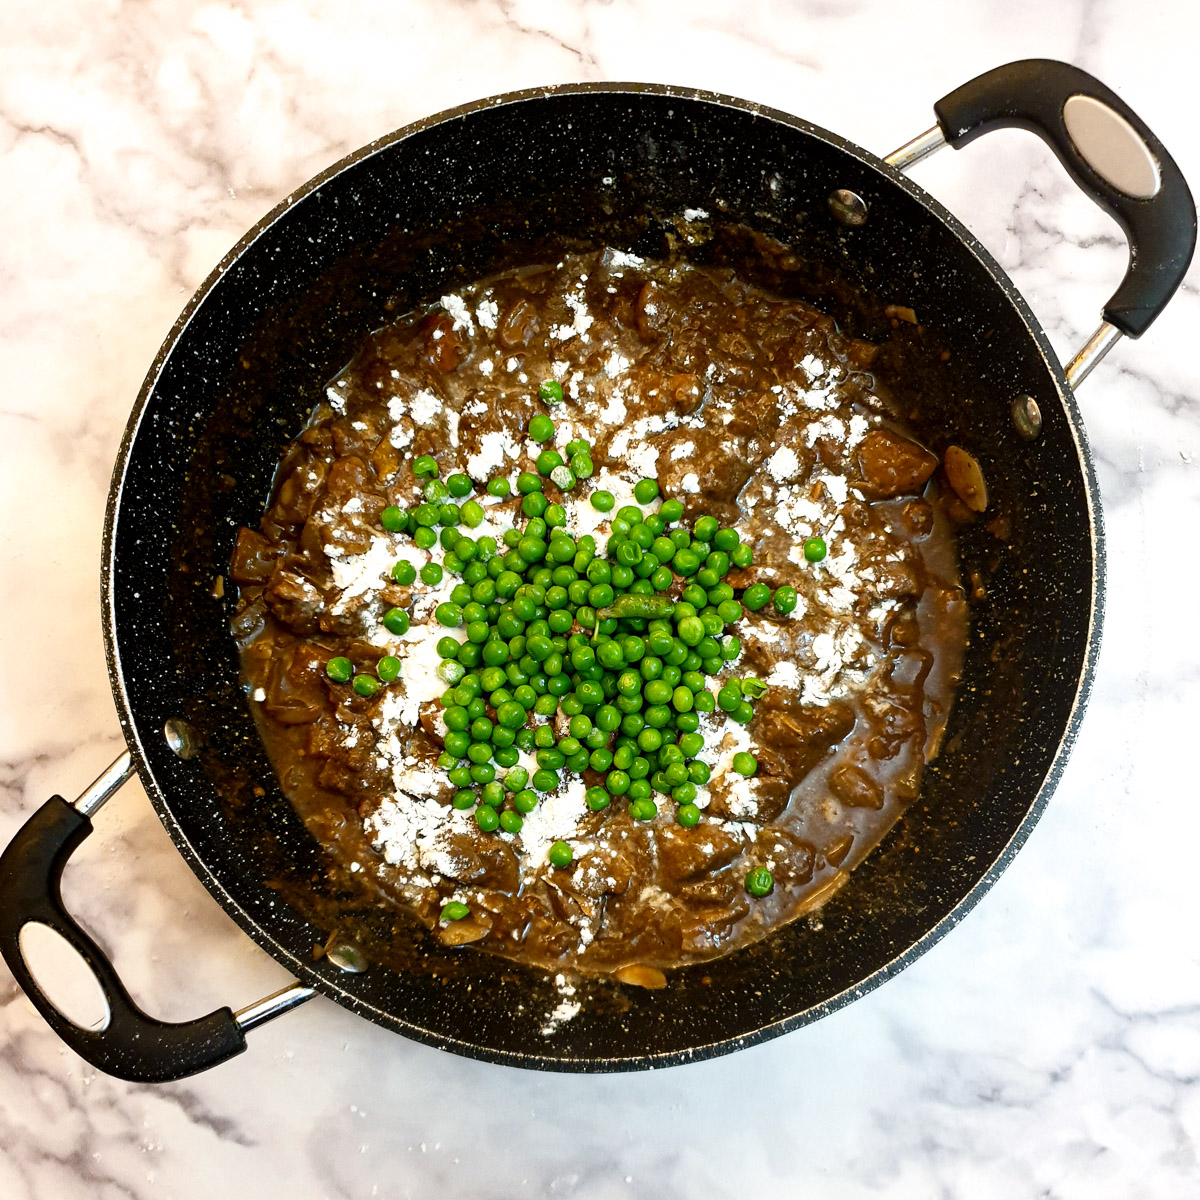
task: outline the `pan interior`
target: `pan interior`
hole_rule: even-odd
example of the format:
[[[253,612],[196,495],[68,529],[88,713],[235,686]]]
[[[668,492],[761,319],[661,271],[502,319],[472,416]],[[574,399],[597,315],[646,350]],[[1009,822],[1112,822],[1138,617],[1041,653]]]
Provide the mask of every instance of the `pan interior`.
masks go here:
[[[1100,582],[1093,491],[1076,412],[1040,329],[994,263],[944,211],[850,145],[793,119],[722,98],[641,86],[570,88],[482,104],[411,128],[339,165],[263,221],[224,262],[178,323],[148,377],[116,469],[108,532],[107,637],[122,720],[145,759],[148,788],[165,825],[205,885],[254,938],[292,970],[366,1016],[435,1045],[498,1061],[568,1070],[632,1069],[728,1050],[822,1015],[898,969],[965,912],[1025,838],[1048,794],[1090,673]],[[965,675],[942,754],[928,770],[922,798],[825,909],[734,955],[675,973],[663,992],[593,985],[578,1015],[547,1038],[541,1026],[559,998],[541,974],[472,951],[412,954],[405,969],[346,974],[313,952],[333,930],[351,931],[362,944],[412,948],[414,935],[393,915],[365,907],[329,884],[320,852],[280,793],[246,707],[228,624],[234,598],[220,587],[238,526],[257,525],[282,447],[301,429],[326,380],[350,358],[365,335],[406,310],[499,269],[605,244],[655,255],[680,235],[672,220],[687,208],[705,211],[712,234],[685,248],[698,262],[736,259],[748,228],[795,246],[797,266],[774,284],[816,302],[857,335],[888,336],[883,304],[912,306],[923,324],[897,342],[895,361],[919,373],[917,425],[936,449],[958,439],[980,458],[1007,531],[972,524],[963,533],[964,579],[975,572],[987,595],[974,603]],[[867,224],[850,230],[832,219],[826,201],[833,188],[851,188],[871,205]],[[1045,418],[1041,439],[1023,442],[1011,427],[1010,404],[1020,392],[1034,396]],[[164,721],[187,718],[204,749],[190,762],[174,757],[161,736]],[[949,350],[949,362],[927,368],[934,343]]]

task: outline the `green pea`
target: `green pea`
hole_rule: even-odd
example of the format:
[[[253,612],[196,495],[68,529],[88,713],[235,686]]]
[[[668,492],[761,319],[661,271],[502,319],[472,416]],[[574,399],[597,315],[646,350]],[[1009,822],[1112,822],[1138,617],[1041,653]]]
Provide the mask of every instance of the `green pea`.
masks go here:
[[[745,589],[742,599],[743,606],[750,611],[758,611],[765,607],[771,597],[771,591],[768,585],[762,582],[756,582]]]
[[[648,753],[653,753],[661,747],[663,742],[663,736],[658,728],[647,725],[637,734],[637,743],[640,749]]]
[[[645,505],[650,503],[659,495],[659,485],[655,479],[643,478],[636,483],[633,490],[635,498],[639,504]]]
[[[631,801],[629,808],[629,815],[636,820],[645,822],[653,820],[657,815],[657,806],[652,799],[647,796]]]
[[[445,659],[438,665],[437,672],[438,676],[448,683],[454,684],[459,683],[466,673],[465,667],[459,662],[453,659]]]
[[[481,505],[475,500],[469,500],[460,508],[460,516],[463,524],[471,528],[476,528],[484,521],[484,511]]]
[[[380,684],[378,679],[370,675],[361,674],[355,676],[351,686],[358,695],[368,699],[378,691]]]
[[[806,540],[803,547],[805,559],[809,562],[819,562],[826,557],[827,549],[825,541],[820,537],[815,536]]]
[[[585,801],[590,811],[601,811],[611,803],[611,797],[608,791],[603,787],[595,786],[587,789],[585,793]]]
[[[550,481],[559,491],[568,492],[575,486],[575,471],[559,462],[558,467],[552,467],[550,471]],[[542,455],[538,455],[539,461]],[[572,458],[572,462],[576,461]]]
[[[477,826],[482,832],[489,833],[498,829],[500,824],[500,815],[494,807],[481,804],[475,811],[474,815]]]
[[[401,670],[400,660],[396,656],[386,655],[379,660],[376,667],[376,672],[380,680],[385,683],[393,682],[400,674]]]
[[[409,630],[411,622],[409,615],[405,610],[395,607],[390,609],[383,615],[382,622],[386,629],[394,635],[401,636]]]
[[[756,758],[747,752],[737,752],[732,759],[733,770],[744,776],[752,776],[756,773],[758,765]]]
[[[543,492],[533,492],[524,496],[521,507],[524,515],[528,517],[541,517],[546,511],[549,506],[549,502]]]
[[[772,874],[766,867],[755,867],[745,876],[745,890],[755,897],[764,897],[773,891],[774,883]]]
[[[610,512],[615,506],[615,498],[612,493],[605,490],[599,490],[593,492],[589,498],[591,504],[594,509],[600,512]]]
[[[442,906],[440,915],[442,920],[451,921],[456,921],[461,920],[470,915],[470,908],[465,903],[458,901],[451,901]]]
[[[548,548],[546,542],[535,536],[526,535],[521,538],[518,545],[518,553],[527,565],[542,561]]]
[[[797,605],[797,594],[794,588],[785,585],[777,588],[773,595],[773,603],[776,610],[781,614],[789,614],[794,611]]]
[[[437,606],[434,614],[439,624],[448,627],[456,627],[461,625],[463,621],[463,609],[458,605],[451,602],[446,602]]]
[[[563,403],[563,390],[561,384],[557,381],[552,379],[543,381],[538,388],[538,398],[545,403]]]
[[[672,523],[681,519],[684,510],[682,502],[676,499],[667,499],[661,506],[658,515],[665,523]]]
[[[422,455],[415,459],[412,466],[413,474],[419,478],[437,477],[439,471],[438,464],[432,456]]]
[[[555,842],[550,846],[547,856],[549,863],[556,868],[565,868],[573,862],[573,850],[568,842],[560,840]]]
[[[572,455],[569,460],[569,470],[577,480],[585,480],[592,477],[594,473],[594,462],[587,452],[579,452]]]
[[[535,792],[531,789],[523,788],[514,795],[512,803],[515,809],[522,814],[527,814],[533,811],[537,806],[539,801]]]
[[[477,802],[477,797],[475,791],[468,787],[456,791],[452,799],[452,806],[457,810],[465,810],[474,807]]]
[[[499,820],[500,828],[505,832],[512,834],[519,833],[523,825],[523,818],[518,812],[510,810],[505,810],[500,813]]]
[[[553,437],[555,432],[554,422],[547,416],[541,413],[533,415],[528,424],[527,431],[530,438],[535,442],[544,443]]]
[[[723,623],[731,623],[741,619],[743,612],[743,606],[735,600],[730,599],[723,601],[718,605],[717,614]]]
[[[439,564],[435,562],[424,564],[419,573],[423,582],[430,586],[435,586],[441,583],[444,575],[443,567]]]
[[[390,532],[402,532],[406,530],[408,525],[408,515],[403,508],[393,505],[388,505],[380,512],[380,523],[384,529]]]
[[[541,452],[535,460],[538,473],[544,476],[549,476],[554,469],[563,465],[564,460],[558,450],[548,449]]]
[[[687,768],[683,763],[676,762],[668,764],[663,771],[664,780],[668,788],[674,788],[686,783],[688,779]]]
[[[342,683],[348,682],[354,676],[354,666],[348,658],[338,656],[329,659],[326,665],[326,672],[328,677],[335,682]]]
[[[513,700],[500,704],[496,711],[496,720],[502,727],[510,729],[517,729],[526,723],[526,710],[522,705]]]
[[[679,805],[676,811],[676,820],[678,824],[686,828],[694,827],[699,823],[701,816],[701,811],[694,803],[688,802]]]

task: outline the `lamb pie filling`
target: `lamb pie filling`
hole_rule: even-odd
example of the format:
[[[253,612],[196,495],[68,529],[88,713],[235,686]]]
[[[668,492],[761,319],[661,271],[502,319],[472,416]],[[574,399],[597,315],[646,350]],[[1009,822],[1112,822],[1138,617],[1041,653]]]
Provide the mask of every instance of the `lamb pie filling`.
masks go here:
[[[726,271],[605,250],[491,278],[376,332],[328,387],[303,433],[287,448],[259,530],[240,530],[230,572],[241,591],[234,626],[251,706],[285,794],[335,860],[387,902],[407,908],[446,945],[468,944],[548,969],[610,974],[653,986],[667,968],[724,954],[821,905],[918,796],[924,763],[936,753],[960,670],[968,623],[949,508],[963,504],[933,479],[940,459],[904,430],[904,398],[886,394],[869,372],[875,347],[840,335],[831,319],[801,301],[776,297]]]

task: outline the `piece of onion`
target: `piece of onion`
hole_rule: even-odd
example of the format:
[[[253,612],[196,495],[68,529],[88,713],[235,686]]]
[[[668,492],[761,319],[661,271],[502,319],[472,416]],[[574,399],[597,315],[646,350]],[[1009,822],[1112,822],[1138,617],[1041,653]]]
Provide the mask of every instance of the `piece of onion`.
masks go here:
[[[955,492],[967,507],[976,512],[984,512],[988,503],[988,493],[982,470],[974,456],[958,446],[952,445],[947,448],[943,458],[943,464],[948,481]]]

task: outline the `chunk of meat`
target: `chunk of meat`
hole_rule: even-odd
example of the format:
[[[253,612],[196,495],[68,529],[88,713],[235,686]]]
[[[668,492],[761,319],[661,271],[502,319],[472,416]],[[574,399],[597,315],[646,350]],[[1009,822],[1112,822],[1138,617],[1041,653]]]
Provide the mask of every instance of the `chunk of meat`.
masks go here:
[[[912,742],[924,743],[924,722],[921,714],[885,698],[868,700],[868,708],[872,711],[875,734],[867,743],[868,753],[877,760],[894,758],[905,744]]]
[[[915,442],[886,429],[869,432],[857,448],[856,458],[861,477],[863,490],[879,499],[915,494],[923,487],[938,466],[938,457]]]
[[[829,779],[830,792],[843,804],[852,807],[865,807],[878,810],[883,807],[884,795],[882,786],[863,769],[854,763],[847,762],[841,764],[831,772]]]
[[[446,373],[454,371],[466,356],[468,348],[462,335],[454,327],[453,321],[444,313],[435,313],[426,318],[421,327],[424,338],[424,357],[426,362],[437,370]]]
[[[275,618],[295,633],[309,635],[318,631],[318,616],[325,608],[326,598],[320,589],[311,581],[288,567],[285,560],[278,563],[264,594],[267,604]]]
[[[826,706],[801,706],[764,707],[757,719],[753,730],[758,749],[759,777],[768,776],[785,780],[789,790],[821,761],[828,751],[848,734],[854,725],[854,712],[850,705],[839,701]]]
[[[665,494],[677,496],[685,505],[704,497],[701,511],[716,513],[725,510],[731,511],[738,495],[756,468],[762,456],[752,458],[746,438],[731,437],[725,441],[713,439],[698,445],[695,453],[686,459],[674,460],[660,458],[658,465],[658,480]],[[683,478],[690,474],[697,476],[698,492],[683,487]]]
[[[667,825],[657,829],[659,868],[665,879],[678,883],[697,880],[729,864],[738,856],[742,845],[732,834],[711,823],[703,823],[689,829],[681,826]]]
[[[325,478],[330,466],[323,458],[306,457],[289,469],[285,466],[271,511],[272,518],[281,524],[294,525],[303,523],[322,493]]]
[[[362,458],[352,455],[335,461],[328,473],[322,504],[313,511],[306,524],[302,544],[307,547],[337,545],[347,554],[357,554],[366,551],[379,531],[378,518],[386,500],[374,491],[375,484],[371,470]]]
[[[516,855],[510,846],[497,838],[477,839],[466,833],[454,833],[447,835],[445,848],[437,855],[436,865],[438,872],[445,877],[464,883],[494,888],[505,893],[516,893],[519,881],[519,865]]]
[[[682,916],[680,924],[683,949],[690,953],[702,953],[718,951],[733,940],[739,923],[749,914],[751,905],[741,884],[730,875],[721,879],[723,893],[711,904],[696,908]]]
[[[269,716],[284,725],[306,724],[316,720],[325,709],[328,695],[325,667],[329,656],[327,652],[307,642],[298,642],[277,651],[270,661],[270,672],[265,690],[266,694],[263,706]]]
[[[259,533],[243,527],[238,532],[230,567],[230,578],[239,585],[252,584],[264,584],[270,579],[276,561],[282,552],[282,547],[275,546]]]

